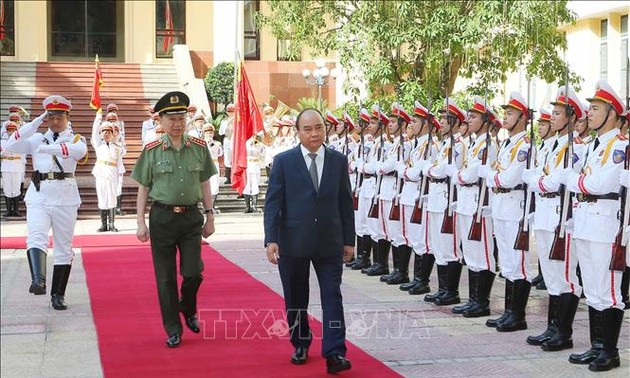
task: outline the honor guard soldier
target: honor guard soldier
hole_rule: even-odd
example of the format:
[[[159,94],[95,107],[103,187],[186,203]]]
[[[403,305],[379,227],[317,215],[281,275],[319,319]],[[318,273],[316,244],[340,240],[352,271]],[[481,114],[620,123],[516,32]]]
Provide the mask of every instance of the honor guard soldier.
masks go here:
[[[461,168],[466,151],[459,129],[465,118],[465,112],[453,101],[449,98],[442,110],[440,122],[443,138],[439,151],[430,165],[423,167],[423,174],[427,176],[429,183],[429,187],[427,207],[428,217],[427,225],[430,244],[426,247],[433,252],[437,263],[439,288],[436,293],[426,295],[424,300],[439,305],[448,305],[460,303],[459,290],[458,291],[462,267],[459,246],[459,234],[455,226],[455,216],[445,220],[449,205],[453,200],[454,192],[449,189],[450,178],[454,172]],[[446,221],[454,221],[454,225],[442,224]],[[451,228],[450,233],[443,232],[449,225]]]
[[[115,226],[115,210],[117,203],[117,195],[119,178],[119,172],[124,169],[122,158],[123,148],[114,139],[114,127],[113,123],[109,121],[101,122],[102,111],[98,110],[93,124],[92,135],[90,142],[94,148],[97,159],[91,174],[95,177],[95,184],[101,221],[101,226],[96,232],[110,231],[114,232],[118,231]]]
[[[199,113],[193,117],[193,118],[191,123],[189,124],[187,132],[188,135],[193,136],[197,138],[203,139],[204,138],[203,129],[205,123],[205,119],[203,115]]]
[[[429,111],[416,100],[408,131],[408,136],[412,137],[413,148],[408,159],[398,165],[398,174],[402,179],[403,185],[399,201],[402,208],[401,213],[401,222],[403,222],[403,234],[408,240],[408,244],[414,252],[414,272],[412,282],[400,284],[400,290],[406,291],[411,295],[417,295],[430,292],[429,282],[435,259],[434,255],[429,252],[425,241],[428,237],[426,226],[426,206],[423,206],[426,201],[422,196],[422,185],[428,185],[428,181],[423,179],[422,170],[425,166],[430,165],[431,157],[436,155],[438,146],[434,141],[433,135],[439,128],[439,123]],[[414,220],[414,215],[420,219]]]
[[[2,178],[2,185],[7,212],[5,214],[6,217],[19,217],[20,215],[18,208],[21,194],[21,188],[25,173],[26,158],[24,154],[9,152],[6,148],[7,139],[2,139],[0,142],[0,154]],[[3,126],[8,139],[14,133],[18,131],[19,125],[13,121],[9,121]]]
[[[245,213],[257,213],[262,211],[257,208],[258,202],[259,188],[261,176],[261,169],[262,169],[266,146],[262,142],[262,134],[256,134],[246,141],[247,163],[246,173],[247,175],[246,184],[243,190],[243,194],[246,207]]]
[[[203,128],[204,138],[208,146],[215,167],[219,167],[219,157],[223,156],[223,150],[221,142],[213,140],[215,130],[213,125],[210,123],[206,123]],[[219,214],[220,212],[217,206],[216,200],[219,192],[219,174],[217,173],[210,178],[211,193],[212,193],[215,214]]]
[[[18,129],[24,122],[21,116],[19,111],[20,107],[16,105],[11,105],[8,109],[9,115],[7,120],[2,122],[2,126],[0,129],[0,139],[8,139],[8,135],[6,129],[6,125],[10,122],[14,122],[18,124]]]
[[[223,136],[224,164],[225,170],[226,184],[231,184],[232,151],[233,152],[233,139],[234,116],[235,108],[234,104],[228,104],[226,107],[227,117],[221,121],[219,131],[219,135]]]
[[[362,195],[365,185],[371,186],[372,193],[373,191],[374,181],[362,173],[363,166],[373,147],[374,140],[373,133],[378,129],[378,121],[372,119],[366,108],[361,108],[359,114],[359,125],[360,139],[359,143],[352,153],[349,158],[349,170],[356,175],[351,182],[351,186],[353,190],[353,196],[356,203],[354,212],[355,216],[355,228],[356,238],[357,258],[350,268],[353,270],[360,270],[368,268],[372,265],[370,255],[373,243],[369,231],[367,219],[371,198],[367,198]]]
[[[28,236],[27,241],[27,253],[32,280],[29,292],[38,295],[46,294],[46,260],[49,232],[52,226],[54,267],[51,291],[51,305],[56,310],[66,310],[65,294],[74,255],[71,244],[79,206],[81,201],[77,184],[74,175],[77,163],[87,154],[87,147],[84,138],[76,134],[68,127],[69,113],[72,107],[71,102],[58,95],[51,95],[43,101],[44,113],[12,134],[5,144],[6,151],[24,154],[31,154],[34,173],[26,195]],[[48,129],[43,134],[36,131],[47,118]]]
[[[154,130],[154,129],[156,125],[156,116],[154,116],[155,112],[154,113],[154,107],[150,106],[147,108],[149,115],[149,117],[145,120],[143,121],[142,126],[142,135],[141,135],[143,146],[150,141],[153,141],[154,139],[149,140],[149,139],[150,138],[145,135],[150,131],[148,130]]]
[[[556,351],[573,347],[572,336],[572,325],[582,290],[576,275],[577,260],[570,242],[570,233],[566,234],[567,244],[562,246],[565,256],[564,262],[550,257],[556,229],[560,221],[561,195],[560,190],[561,182],[560,177],[564,172],[564,158],[576,159],[568,156],[569,138],[573,138],[569,124],[574,125],[586,116],[574,90],[561,86],[558,91],[555,101],[551,102],[554,107],[552,111],[549,134],[556,134],[557,138],[543,140],[543,145],[539,150],[536,159],[536,167],[524,170],[522,178],[535,194],[536,208],[533,224],[539,258],[539,262],[549,295],[547,322],[547,329],[538,336],[529,336],[526,340],[529,345],[541,345],[544,351]],[[567,106],[571,106],[571,113],[567,114]]]
[[[517,92],[512,92],[508,104],[502,106],[504,110],[504,128],[509,132],[509,137],[501,144],[496,163],[494,167],[480,165],[479,170],[479,177],[486,180],[487,186],[493,190],[492,203],[492,215],[494,231],[498,248],[501,273],[506,280],[505,285],[505,303],[504,312],[498,319],[490,319],[485,323],[489,327],[494,327],[501,332],[507,332],[526,329],[525,310],[531,288],[531,276],[529,264],[529,254],[524,250],[514,250],[514,244],[519,228],[519,222],[523,214],[523,208],[524,188],[522,182],[522,173],[526,166],[530,141],[525,129],[531,112],[523,96]]]
[[[620,212],[619,190],[619,177],[626,158],[625,153],[628,142],[627,137],[620,132],[623,116],[626,110],[621,99],[606,81],[598,82],[594,96],[587,99],[590,103],[588,128],[597,132],[597,138],[590,144],[578,162],[579,174],[567,168],[563,176],[567,189],[576,194],[577,206],[573,210],[573,224],[572,243],[580,265],[587,305],[589,306],[589,324],[592,346],[590,350],[582,354],[572,354],[569,359],[570,363],[589,364],[590,371],[606,371],[620,366],[619,354],[617,345],[624,314],[620,286],[622,278],[622,271],[612,270],[611,262],[615,248],[611,248],[615,240],[619,222],[616,215]]]
[[[173,349],[181,344],[182,324],[179,313],[183,315],[187,327],[194,333],[200,332],[197,316],[197,293],[202,281],[203,262],[201,258],[201,239],[214,233],[213,207],[209,179],[217,170],[204,140],[186,135],[186,111],[189,104],[189,97],[180,91],[166,93],[156,104],[155,109],[167,134],[145,146],[130,176],[139,184],[137,203],[137,237],[142,243],[150,239],[163,325],[168,336],[166,346]],[[176,257],[178,249],[180,254],[179,272],[183,278],[179,294],[178,287]],[[153,201],[149,216],[149,230],[145,221],[145,211],[149,196]],[[205,222],[198,206],[199,201],[203,201],[204,211],[207,216]]]
[[[114,103],[109,103],[106,108],[107,114],[111,113],[115,114],[117,119],[116,120],[118,124],[120,131],[120,135],[123,140],[124,140],[125,132],[124,121],[120,118],[118,105]]]
[[[454,173],[451,178],[457,185],[456,231],[461,236],[462,252],[468,268],[469,298],[466,304],[453,307],[452,312],[456,314],[461,314],[465,317],[480,317],[490,315],[489,298],[495,276],[496,261],[493,254],[494,246],[492,221],[486,216],[483,202],[489,200],[487,188],[483,180],[479,181],[478,170],[481,165],[492,165],[496,160],[498,149],[491,138],[490,131],[493,118],[484,99],[475,95],[472,108],[468,111],[468,123],[469,133],[477,135],[468,147],[461,168]],[[478,235],[474,236],[472,232],[476,227]]]

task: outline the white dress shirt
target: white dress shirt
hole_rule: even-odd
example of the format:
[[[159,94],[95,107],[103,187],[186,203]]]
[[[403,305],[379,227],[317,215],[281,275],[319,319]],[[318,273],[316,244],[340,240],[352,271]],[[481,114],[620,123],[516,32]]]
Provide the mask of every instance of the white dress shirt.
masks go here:
[[[316,152],[317,156],[315,160],[317,168],[318,180],[318,189],[321,185],[321,179],[323,170],[325,151],[323,144]],[[308,171],[312,161],[309,155],[311,152],[302,145],[300,144],[301,151],[303,155],[307,170]]]

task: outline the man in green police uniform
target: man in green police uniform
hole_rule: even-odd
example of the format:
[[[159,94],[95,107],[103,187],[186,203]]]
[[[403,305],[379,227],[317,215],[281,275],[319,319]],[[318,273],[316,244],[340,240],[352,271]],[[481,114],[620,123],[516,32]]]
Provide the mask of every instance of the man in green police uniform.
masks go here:
[[[187,108],[190,102],[188,96],[181,92],[169,92],[156,103],[155,108],[166,134],[159,139],[146,145],[134,168],[131,177],[140,184],[137,199],[137,238],[143,242],[150,240],[163,324],[168,335],[166,346],[173,349],[180,344],[183,330],[179,312],[183,314],[186,326],[194,333],[200,333],[196,310],[196,295],[202,281],[201,239],[211,235],[215,232],[213,208],[209,179],[217,170],[204,140],[185,135]],[[180,253],[180,273],[183,278],[181,296],[178,301],[176,258],[177,249]],[[149,216],[150,234],[145,221],[145,211],[149,196],[153,201]],[[206,220],[197,207],[200,199],[207,215]]]

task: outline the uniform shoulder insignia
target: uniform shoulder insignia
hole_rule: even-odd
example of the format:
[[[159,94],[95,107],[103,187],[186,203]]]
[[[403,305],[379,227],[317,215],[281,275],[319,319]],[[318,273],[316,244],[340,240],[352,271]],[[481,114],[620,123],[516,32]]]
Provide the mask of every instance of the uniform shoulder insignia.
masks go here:
[[[145,150],[150,150],[162,144],[163,142],[163,140],[162,139],[158,139],[145,145]]]
[[[625,135],[621,133],[617,135],[617,137],[618,139],[623,141],[628,140],[628,137]]]
[[[530,143],[531,140],[529,136],[527,135],[524,136],[524,140],[526,143]]]
[[[584,144],[584,143],[583,139],[578,136],[575,136],[573,140],[575,144]]]
[[[205,140],[192,136],[190,136],[189,139],[192,143],[196,144],[203,147],[207,147],[207,144]]]

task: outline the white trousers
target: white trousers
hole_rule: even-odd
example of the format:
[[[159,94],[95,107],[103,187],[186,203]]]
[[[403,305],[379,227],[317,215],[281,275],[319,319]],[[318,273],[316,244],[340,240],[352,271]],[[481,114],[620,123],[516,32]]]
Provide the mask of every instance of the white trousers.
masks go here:
[[[368,221],[369,233],[374,241],[383,240],[381,239],[390,240],[390,239],[387,227],[387,219],[389,215],[391,208],[391,201],[386,201],[378,200],[379,212],[378,218],[373,218],[367,217]]]
[[[553,260],[549,260],[549,254],[554,237],[554,232],[542,230],[535,230],[535,236],[541,270],[544,277],[545,283],[549,294],[558,296],[564,293],[572,293],[580,298],[582,291],[577,275],[577,259],[570,233],[566,235],[566,244],[565,261]]]
[[[474,217],[471,215],[457,214],[457,227],[461,236],[462,250],[468,269],[475,272],[479,272],[484,270],[488,270],[494,272],[496,268],[496,261],[493,253],[494,249],[493,230],[492,221],[483,216],[481,219],[481,241],[468,240],[468,236]]]
[[[219,175],[218,173],[210,177],[210,183],[211,193],[213,196],[218,194],[219,192]]]
[[[52,226],[54,265],[66,265],[71,264],[75,253],[72,249],[72,239],[77,218],[78,206],[49,206],[38,203],[31,203],[27,205],[27,226],[28,230],[27,245],[27,249],[36,248],[46,252],[48,245],[48,233]]]
[[[529,265],[530,253],[526,251],[513,249],[516,237],[518,233],[519,221],[506,221],[493,218],[494,232],[496,236],[496,241],[498,249],[500,270],[502,275],[508,280],[513,281],[523,279],[531,282],[531,269]]]
[[[403,205],[400,205],[400,219],[396,221],[389,219],[390,212],[393,205],[393,201],[387,200],[383,200],[384,204],[384,208],[389,207],[390,211],[387,212],[384,216],[387,225],[387,229],[389,234],[389,238],[392,243],[392,246],[398,247],[402,245],[411,245],[408,239],[406,230],[404,226],[404,218],[409,216],[411,214],[406,214],[405,210]]]
[[[584,288],[584,292],[588,306],[592,307],[599,311],[601,311],[611,308],[624,309],[620,287],[622,279],[622,272],[608,270],[612,257],[612,245],[608,243],[593,242],[580,239],[571,239],[579,262]]]
[[[461,240],[457,227],[458,220],[456,212],[453,215],[454,223],[453,234],[446,234],[441,232],[441,230],[444,214],[443,212],[436,212],[428,211],[428,221],[427,223],[429,239],[432,244],[431,249],[438,265],[446,265],[450,262],[460,260],[461,256],[459,245]]]
[[[259,185],[261,174],[259,169],[253,172],[250,170],[246,170],[246,184],[242,194],[253,195],[259,195]]]
[[[370,232],[368,224],[368,219],[367,215],[369,210],[372,199],[359,196],[358,199],[358,208],[355,212],[355,230],[356,234],[362,236],[366,236],[370,235]]]
[[[115,176],[111,176],[107,177],[95,177],[95,184],[98,202],[98,208],[101,210],[106,210],[116,208],[117,201],[117,193],[118,181]]]
[[[16,197],[20,195],[20,185],[23,181],[24,173],[22,172],[2,172],[2,182],[3,192],[6,197],[11,198]]]

